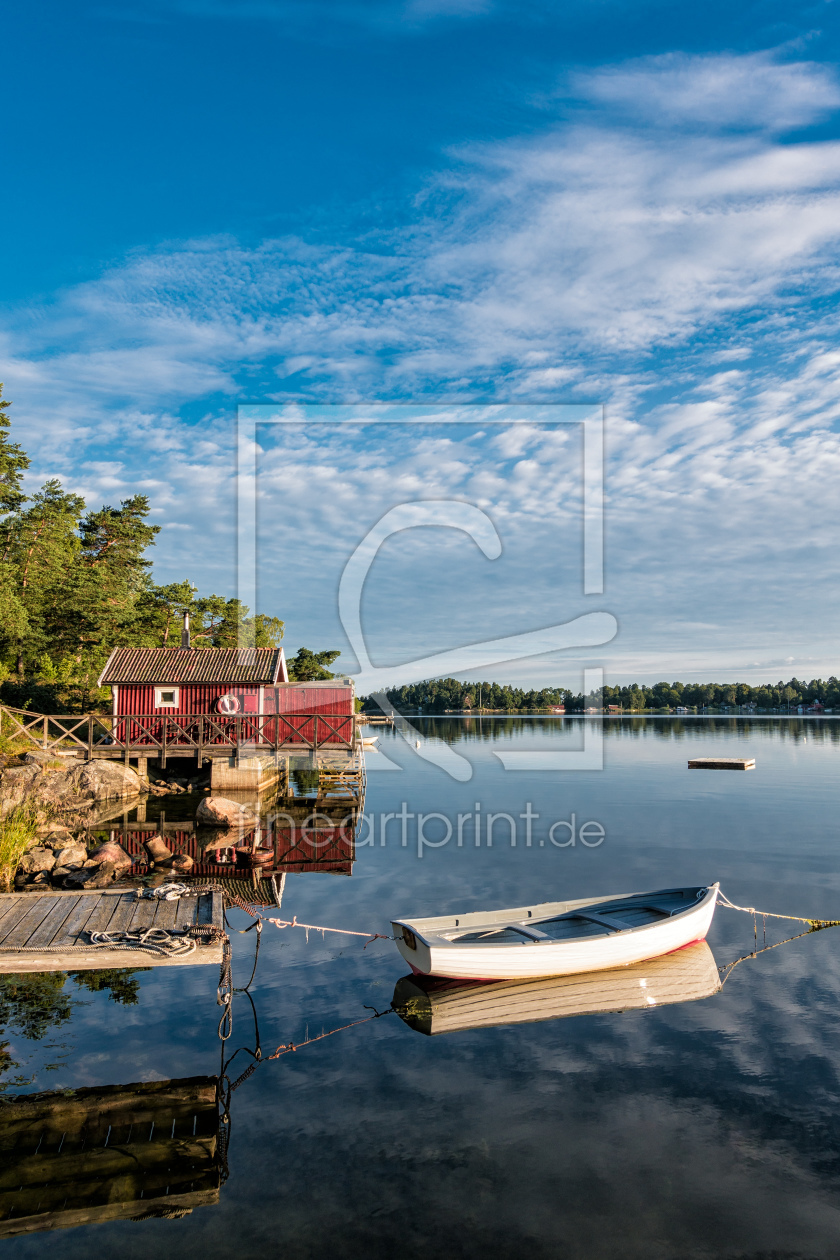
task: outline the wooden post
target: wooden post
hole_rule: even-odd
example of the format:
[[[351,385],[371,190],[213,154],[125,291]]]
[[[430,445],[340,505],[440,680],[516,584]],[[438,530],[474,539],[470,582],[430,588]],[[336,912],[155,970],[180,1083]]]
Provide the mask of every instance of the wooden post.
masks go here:
[[[89,714],[88,719],[87,757],[89,761],[92,760],[93,744],[93,716]]]
[[[162,770],[166,768],[166,751],[167,729],[167,724],[168,720],[167,715],[164,714],[162,718],[162,736],[161,759]]]
[[[48,718],[44,715],[43,722],[43,733],[42,748],[46,749],[48,742]]]
[[[203,715],[199,715],[198,724],[198,736],[197,759],[197,771],[200,772],[203,759],[203,738],[204,734],[203,727],[204,719]]]

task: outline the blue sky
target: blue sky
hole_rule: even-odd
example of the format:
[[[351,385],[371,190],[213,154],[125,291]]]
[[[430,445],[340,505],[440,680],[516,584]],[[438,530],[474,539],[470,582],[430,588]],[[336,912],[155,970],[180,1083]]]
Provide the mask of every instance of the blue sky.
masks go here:
[[[572,589],[562,545],[554,568],[523,534],[506,551],[515,580],[482,558],[449,565],[434,540],[392,543],[386,598],[371,591],[370,622],[381,660],[397,661],[465,632],[458,618],[514,633],[557,621],[559,608],[612,611],[621,631],[599,657],[611,678],[824,676],[838,671],[838,284],[840,280],[840,81],[836,72],[837,16],[832,4],[514,4],[481,0],[358,1],[190,0],[68,6],[35,2],[10,14],[5,25],[0,360],[20,438],[33,456],[32,485],[55,474],[98,506],[143,488],[163,526],[156,563],[162,581],[192,575],[203,590],[234,591],[233,424],[237,403],[417,401],[604,403],[608,423],[607,588],[599,600]],[[328,489],[322,518],[282,485],[282,454],[266,441],[263,555],[288,551],[313,576],[303,588],[265,559],[263,607],[288,619],[290,645],[343,646],[333,577],[317,569],[323,532],[352,551],[378,498],[365,493],[365,450],[312,446],[298,480]],[[518,682],[574,679],[583,661],[567,653],[493,671]],[[421,474],[428,465],[409,443],[392,463],[421,499],[458,480]],[[546,465],[545,495],[577,466],[572,449],[562,470]],[[348,535],[327,508],[342,499]]]

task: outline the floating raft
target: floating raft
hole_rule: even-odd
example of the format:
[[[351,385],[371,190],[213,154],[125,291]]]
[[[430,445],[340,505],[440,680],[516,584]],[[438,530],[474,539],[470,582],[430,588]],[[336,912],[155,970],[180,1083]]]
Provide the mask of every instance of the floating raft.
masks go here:
[[[222,940],[203,943],[183,958],[162,956],[139,950],[90,946],[90,932],[143,932],[152,927],[173,931],[197,925],[223,927],[223,893],[215,891],[171,901],[136,898],[135,890],[117,889],[92,892],[81,892],[46,890],[42,893],[0,894],[0,973],[94,970],[135,966],[146,967],[222,963]]]
[[[714,758],[707,757],[688,760],[688,769],[742,770],[755,769],[755,758]]]

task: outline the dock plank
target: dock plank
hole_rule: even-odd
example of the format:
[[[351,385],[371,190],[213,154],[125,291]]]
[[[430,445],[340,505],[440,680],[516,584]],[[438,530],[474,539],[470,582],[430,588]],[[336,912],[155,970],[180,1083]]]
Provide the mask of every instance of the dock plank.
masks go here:
[[[53,947],[61,946],[69,948],[79,942],[86,930],[88,922],[97,911],[100,899],[92,893],[82,893],[77,901],[71,914],[56,934],[51,943]]]
[[[200,897],[191,896],[181,898],[177,903],[177,912],[175,926],[176,930],[182,930],[192,926],[197,922],[197,917],[198,903],[204,898]]]
[[[27,907],[26,912],[4,938],[2,944],[2,950],[8,950],[25,946],[30,937],[43,921],[58,902],[58,898],[46,896],[39,896],[32,899]]]
[[[156,929],[159,928],[170,930],[175,927],[178,910],[179,902],[175,901],[168,902],[163,900],[157,902],[155,915],[153,925]]]
[[[117,906],[109,922],[107,931],[112,932],[128,931],[136,914],[138,904],[134,891],[123,894],[119,899]]]
[[[153,925],[156,908],[156,902],[148,899],[141,899],[136,902],[130,924],[129,930],[134,931],[144,931]]]
[[[4,922],[0,930],[0,949],[3,948],[6,936],[11,932],[33,905],[35,898],[25,894],[19,894],[11,899],[12,903],[11,912],[4,915]]]
[[[61,930],[62,926],[71,914],[79,899],[56,898],[55,903],[41,924],[32,934],[27,942],[27,947],[42,946],[51,946],[54,938]]]

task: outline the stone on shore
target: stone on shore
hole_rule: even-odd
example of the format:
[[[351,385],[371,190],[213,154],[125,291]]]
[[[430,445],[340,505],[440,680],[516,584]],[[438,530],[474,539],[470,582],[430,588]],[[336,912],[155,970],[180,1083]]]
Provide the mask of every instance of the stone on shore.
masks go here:
[[[118,874],[118,869],[113,862],[103,862],[103,863],[81,869],[70,874],[64,881],[65,888],[74,888],[97,889],[106,887],[112,883]]]
[[[22,857],[18,869],[29,878],[43,872],[50,872],[56,864],[56,859],[52,849],[36,846],[29,849]]]
[[[17,806],[28,803],[34,806],[38,819],[47,821],[56,814],[90,808],[95,802],[130,798],[149,794],[148,782],[121,761],[96,760],[89,762],[80,762],[71,758],[61,758],[67,764],[59,764],[57,759],[45,760],[43,755],[37,752],[27,755],[27,765],[7,767],[0,772],[0,818],[4,817]]]
[[[252,828],[255,824],[256,818],[253,812],[244,804],[222,797],[210,796],[200,802],[196,814],[197,823],[204,825],[222,828]]]
[[[88,860],[97,865],[101,865],[105,863],[112,863],[115,868],[124,868],[132,865],[132,859],[119,844],[113,841],[107,841],[91,853]]]
[[[57,868],[69,868],[69,870],[78,869],[82,867],[87,859],[87,850],[83,844],[71,843],[58,850],[54,850]]]

